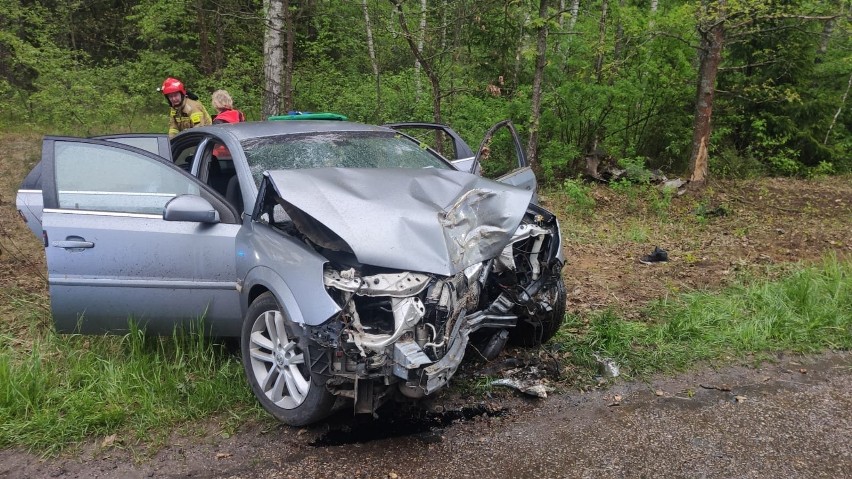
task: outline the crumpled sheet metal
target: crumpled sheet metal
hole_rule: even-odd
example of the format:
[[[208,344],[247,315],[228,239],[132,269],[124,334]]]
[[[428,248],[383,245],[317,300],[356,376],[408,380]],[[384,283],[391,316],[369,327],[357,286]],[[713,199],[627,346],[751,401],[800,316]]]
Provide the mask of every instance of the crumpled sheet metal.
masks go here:
[[[528,395],[540,398],[547,398],[547,393],[550,388],[540,382],[527,380],[521,380],[509,378],[503,378],[491,382],[491,385],[504,386],[512,388]]]
[[[391,169],[318,168],[299,170],[279,170],[267,172],[276,190],[283,200],[313,218],[338,235],[351,247],[360,263],[384,267],[450,276],[474,264],[497,256],[510,241],[524,215],[532,197],[531,191],[496,182],[467,173],[453,170],[395,168]]]

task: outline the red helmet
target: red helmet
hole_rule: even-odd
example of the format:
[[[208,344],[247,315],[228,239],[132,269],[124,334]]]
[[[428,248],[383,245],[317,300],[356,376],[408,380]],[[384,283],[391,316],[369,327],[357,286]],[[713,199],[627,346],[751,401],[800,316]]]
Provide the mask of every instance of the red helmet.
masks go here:
[[[165,79],[160,89],[164,96],[172,93],[179,92],[186,96],[187,93],[184,84],[180,81],[174,78],[170,77]]]

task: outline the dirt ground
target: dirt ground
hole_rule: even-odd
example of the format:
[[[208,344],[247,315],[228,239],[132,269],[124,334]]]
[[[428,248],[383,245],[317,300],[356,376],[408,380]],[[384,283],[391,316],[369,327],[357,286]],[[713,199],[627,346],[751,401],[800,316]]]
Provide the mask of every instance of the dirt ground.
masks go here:
[[[776,362],[753,367],[706,368],[672,377],[659,377],[646,382],[619,383],[609,388],[580,393],[575,391],[541,400],[514,397],[470,404],[464,414],[411,417],[403,414],[384,414],[373,423],[360,423],[344,412],[317,426],[299,429],[282,426],[249,426],[233,435],[223,434],[213,419],[200,426],[195,434],[176,434],[152,455],[126,444],[103,447],[99,437],[72,454],[46,459],[16,449],[0,450],[0,477],[20,479],[39,478],[219,478],[223,479],[276,478],[500,478],[784,478],[847,477],[852,467],[852,394],[852,355],[846,351],[805,358],[780,356]]]
[[[661,378],[653,383],[618,384],[609,390],[561,394],[536,403],[509,392],[459,408],[457,396],[450,410],[436,402],[433,416],[416,416],[416,422],[392,412],[383,423],[361,424],[346,415],[319,428],[298,429],[256,424],[224,439],[213,418],[193,436],[178,436],[154,456],[133,447],[100,448],[101,437],[69,456],[44,460],[20,450],[0,450],[0,477],[332,477],[437,477],[440,469],[446,477],[618,477],[668,476],[677,477],[837,477],[852,467],[849,413],[850,356],[780,360],[766,369],[736,368],[718,372],[706,368],[678,378]],[[637,320],[644,320],[642,307],[655,300],[691,290],[717,290],[742,275],[772,276],[783,273],[792,263],[818,261],[826,255],[852,256],[852,180],[845,177],[814,179],[770,179],[712,182],[701,192],[674,196],[670,203],[648,201],[655,196],[594,185],[589,191],[596,207],[578,211],[566,193],[550,191],[542,200],[560,216],[567,262],[564,273],[569,293],[569,312],[582,313],[612,307]],[[31,294],[35,303],[48,305],[43,248],[18,217],[13,198],[22,178],[39,157],[39,137],[0,135],[5,153],[0,166],[0,333],[25,336],[27,326],[9,300],[9,291],[16,288]],[[657,245],[667,250],[669,261],[647,265],[637,261]],[[775,469],[761,470],[759,460],[740,451],[745,441]],[[799,434],[820,434],[817,442],[802,446]],[[803,414],[800,429],[792,429],[789,418]],[[738,384],[737,388],[706,389],[701,385]],[[353,435],[353,431],[378,431],[375,438]],[[812,423],[833,415],[831,428]],[[789,464],[769,456],[776,453],[789,458]],[[708,397],[697,402],[689,390]],[[804,474],[819,462],[818,474]],[[737,463],[750,464],[753,469],[736,469]],[[758,403],[735,397],[762,397]]]
[[[589,217],[568,212],[560,214],[568,263],[564,272],[569,293],[569,311],[582,312],[607,307],[618,307],[634,318],[642,306],[675,293],[694,290],[716,290],[728,283],[740,273],[751,272],[763,276],[781,273],[790,263],[818,261],[827,254],[852,255],[852,180],[846,177],[812,180],[790,179],[770,179],[727,181],[711,181],[703,192],[674,197],[665,215],[648,211],[646,205],[631,204],[630,196],[615,194],[609,188],[597,186],[590,192],[597,202],[594,213]],[[669,261],[647,265],[637,260],[653,251],[655,245],[667,250]],[[563,194],[554,193],[544,199],[557,211],[566,210],[563,205],[571,203]]]

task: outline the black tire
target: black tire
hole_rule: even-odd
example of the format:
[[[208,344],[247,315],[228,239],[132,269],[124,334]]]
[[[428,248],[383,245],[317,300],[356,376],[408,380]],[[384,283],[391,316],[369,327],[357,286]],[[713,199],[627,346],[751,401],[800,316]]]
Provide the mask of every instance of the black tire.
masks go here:
[[[241,339],[242,360],[249,385],[263,408],[280,421],[291,426],[302,426],[322,420],[329,414],[336,398],[325,388],[325,378],[310,371],[311,361],[307,338],[301,326],[292,322],[281,309],[272,293],[267,292],[255,299],[249,307],[244,320]]]
[[[512,345],[529,347],[541,345],[551,339],[557,332],[563,323],[565,318],[567,294],[563,280],[560,276],[555,282],[539,292],[536,297],[549,303],[552,309],[548,311],[538,310],[532,313],[525,308],[518,312],[519,320],[517,326],[510,330],[509,341]]]

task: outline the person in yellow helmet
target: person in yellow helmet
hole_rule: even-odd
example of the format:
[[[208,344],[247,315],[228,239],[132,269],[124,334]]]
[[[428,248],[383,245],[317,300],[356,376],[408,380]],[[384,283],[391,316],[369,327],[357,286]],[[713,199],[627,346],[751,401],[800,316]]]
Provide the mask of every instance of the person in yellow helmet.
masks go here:
[[[212,125],[212,119],[202,104],[194,99],[188,97],[187,91],[183,83],[175,78],[169,77],[163,83],[160,90],[165,97],[171,107],[169,119],[168,135],[170,139],[174,137],[181,131],[198,126]]]

